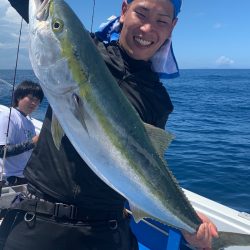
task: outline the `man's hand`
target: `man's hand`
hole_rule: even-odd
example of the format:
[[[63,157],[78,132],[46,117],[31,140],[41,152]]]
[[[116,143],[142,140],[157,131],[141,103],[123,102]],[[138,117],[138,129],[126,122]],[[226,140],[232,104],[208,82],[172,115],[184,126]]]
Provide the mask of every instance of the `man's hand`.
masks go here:
[[[183,230],[182,229],[182,233],[185,239],[190,245],[195,247],[200,250],[211,250],[212,245],[212,238],[214,237],[218,238],[218,234],[216,226],[210,221],[208,217],[201,213],[197,213],[203,223],[200,226],[198,230],[195,234],[191,234]]]
[[[39,137],[39,135],[35,135],[32,139],[32,142],[36,145],[38,141]]]

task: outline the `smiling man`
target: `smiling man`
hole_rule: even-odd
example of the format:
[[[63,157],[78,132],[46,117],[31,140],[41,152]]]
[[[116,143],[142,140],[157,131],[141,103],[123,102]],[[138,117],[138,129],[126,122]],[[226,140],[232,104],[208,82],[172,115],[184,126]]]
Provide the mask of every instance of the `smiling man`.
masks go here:
[[[139,60],[149,61],[151,58],[159,49],[170,37],[173,29],[177,22],[177,19],[174,15],[174,8],[172,3],[169,1],[132,1],[131,5],[124,2],[122,8],[122,14],[120,18],[120,22],[122,26],[119,42],[120,44],[127,52],[132,58]]]

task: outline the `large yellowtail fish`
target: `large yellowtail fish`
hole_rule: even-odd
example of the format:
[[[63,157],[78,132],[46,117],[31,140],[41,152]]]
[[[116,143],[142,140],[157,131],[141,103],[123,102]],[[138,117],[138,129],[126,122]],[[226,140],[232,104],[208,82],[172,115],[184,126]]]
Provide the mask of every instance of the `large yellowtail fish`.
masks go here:
[[[163,156],[164,151],[171,139],[170,135],[163,130],[144,124],[134,109],[121,91],[105,64],[101,56],[97,50],[88,32],[68,5],[62,0],[29,0],[30,58],[34,72],[41,82],[42,87],[56,117],[52,123],[52,128],[55,145],[60,148],[60,140],[64,132],[80,155],[89,166],[102,180],[128,200],[134,217],[136,221],[146,218],[152,218],[168,225],[194,233],[201,223],[199,218],[168,168]],[[250,244],[250,235],[230,234],[228,238],[234,240],[228,245],[245,245]],[[220,233],[220,238],[214,241],[214,250],[227,245],[228,233]]]

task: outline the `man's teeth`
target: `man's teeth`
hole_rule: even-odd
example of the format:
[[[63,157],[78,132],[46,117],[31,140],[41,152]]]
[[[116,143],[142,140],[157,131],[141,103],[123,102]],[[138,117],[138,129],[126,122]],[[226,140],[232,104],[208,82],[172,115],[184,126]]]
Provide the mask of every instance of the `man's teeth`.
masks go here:
[[[135,40],[140,44],[144,46],[148,46],[149,45],[153,43],[151,42],[138,37],[136,37]]]

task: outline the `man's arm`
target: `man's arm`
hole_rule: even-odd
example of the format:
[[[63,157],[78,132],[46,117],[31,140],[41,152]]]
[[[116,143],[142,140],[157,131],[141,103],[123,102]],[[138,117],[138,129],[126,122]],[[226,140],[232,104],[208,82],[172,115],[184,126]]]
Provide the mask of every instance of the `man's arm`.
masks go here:
[[[29,22],[28,11],[29,0],[8,0],[14,9],[16,9],[16,10],[22,17],[27,23]]]
[[[35,144],[33,141],[28,141],[26,142],[14,145],[7,145],[6,156],[7,157],[15,156],[34,148]],[[5,145],[4,147],[4,145],[0,145],[0,158],[3,158],[4,152]]]

